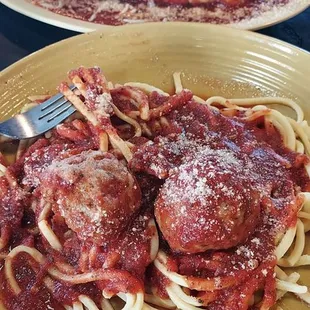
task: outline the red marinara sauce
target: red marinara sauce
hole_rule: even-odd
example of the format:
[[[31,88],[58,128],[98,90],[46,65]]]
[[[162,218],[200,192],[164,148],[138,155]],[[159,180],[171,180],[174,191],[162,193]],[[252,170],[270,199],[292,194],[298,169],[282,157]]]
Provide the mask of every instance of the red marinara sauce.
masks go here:
[[[152,0],[107,0],[103,1],[95,0],[81,0],[60,6],[58,0],[29,0],[34,4],[50,10],[56,13],[73,18],[100,24],[115,25],[115,26],[130,23],[144,22],[179,21],[209,23],[224,24],[235,23],[242,20],[257,16],[261,13],[271,10],[278,6],[282,6],[288,3],[290,0],[275,0],[271,1],[251,0]]]
[[[110,171],[109,178],[124,168],[126,173],[110,186],[106,186],[105,180],[97,170],[106,169],[101,161],[105,156],[95,155],[97,146],[93,141],[78,143],[58,137],[55,133],[51,141],[44,139],[38,140],[19,161],[7,170],[16,177],[26,191],[16,192],[8,188],[6,178],[0,178],[1,190],[8,204],[0,203],[0,213],[8,220],[2,222],[12,230],[9,246],[14,247],[21,244],[36,248],[48,258],[45,265],[39,266],[24,254],[17,257],[13,265],[13,271],[22,290],[22,295],[14,296],[5,279],[2,260],[0,267],[0,297],[9,309],[42,309],[42,304],[61,310],[63,304],[70,304],[81,294],[85,293],[99,303],[100,291],[108,288],[110,294],[116,293],[118,288],[127,289],[133,293],[143,289],[143,282],[152,283],[161,297],[167,297],[165,287],[170,281],[150,266],[150,242],[155,229],[148,224],[155,214],[159,229],[161,247],[168,255],[168,269],[187,276],[188,280],[230,276],[235,285],[221,290],[223,284],[219,279],[216,293],[194,292],[201,300],[210,300],[209,309],[244,309],[249,295],[253,294],[258,287],[267,287],[270,300],[274,300],[275,285],[273,271],[276,261],[274,256],[275,238],[295,223],[301,202],[296,196],[301,191],[310,190],[310,181],[303,165],[309,162],[306,156],[291,151],[284,147],[280,134],[271,126],[264,128],[262,118],[252,122],[243,121],[242,116],[229,117],[193,101],[189,102],[166,115],[166,127],[158,127],[152,140],[143,138],[136,142],[133,158],[126,169],[123,163],[118,166],[112,154],[107,155],[115,171]],[[44,238],[34,232],[40,207],[34,214],[30,205],[45,193],[53,204],[68,193],[74,202],[83,196],[83,184],[76,187],[69,185],[73,176],[76,183],[82,182],[87,187],[92,186],[88,180],[94,177],[99,190],[90,189],[88,193],[99,194],[106,191],[114,191],[125,195],[119,207],[124,207],[123,220],[112,238],[101,243],[103,235],[100,230],[93,243],[92,237],[80,238],[82,226],[68,220],[74,210],[67,200],[62,210],[55,208],[49,223],[63,245],[63,249],[60,253],[52,249]],[[51,291],[41,283],[50,265],[67,261],[77,274],[106,266],[114,266],[109,278],[95,283],[70,286],[55,280]],[[91,159],[85,157],[88,153],[94,155],[94,166],[74,170],[74,165],[86,164]],[[167,100],[152,92],[149,96],[155,106]],[[89,209],[95,207],[90,196],[85,195]],[[71,165],[72,175],[65,169],[60,169],[63,164]],[[104,201],[100,201],[99,208],[105,208]],[[124,201],[132,201],[132,206],[126,206]],[[117,220],[115,209],[111,205],[112,213]],[[90,226],[92,221],[86,220],[85,225]],[[85,252],[88,260],[81,260]],[[119,94],[113,93],[116,102]],[[133,174],[126,182],[127,174]],[[73,230],[68,234],[68,225]],[[15,213],[15,209],[24,211]]]
[[[216,111],[195,102],[191,102],[165,116],[171,129],[164,128],[154,140],[138,147],[130,164],[133,170],[146,172],[165,180],[155,202],[155,216],[163,238],[162,245],[170,259],[168,269],[187,276],[189,280],[194,277],[203,279],[207,278],[231,276],[234,283],[230,288],[219,290],[211,296],[201,293],[196,296],[210,301],[207,309],[246,309],[248,297],[259,287],[266,287],[266,297],[271,303],[275,301],[275,291],[274,268],[276,261],[274,254],[276,238],[296,223],[298,211],[304,200],[296,195],[310,189],[310,181],[304,166],[310,161],[307,156],[291,151],[284,146],[281,135],[271,124],[266,129],[263,125],[263,118],[250,122],[244,120],[242,114],[234,117],[227,117]],[[152,275],[153,283],[162,297],[168,297],[161,285]],[[219,279],[218,288],[222,285]]]
[[[8,168],[8,173],[15,176],[22,187],[12,188],[5,177],[0,177],[0,182],[2,199],[0,203],[1,226],[9,231],[1,231],[2,239],[7,235],[10,240],[5,252],[19,245],[23,245],[37,249],[47,258],[46,264],[40,266],[29,254],[22,253],[14,258],[12,267],[14,276],[22,291],[16,297],[8,284],[4,271],[4,261],[0,261],[1,300],[8,309],[63,309],[63,305],[71,305],[82,293],[88,296],[99,306],[103,290],[109,294],[115,294],[120,290],[135,293],[143,290],[144,273],[147,266],[151,263],[150,253],[152,237],[157,233],[154,226],[149,226],[153,216],[151,205],[156,197],[156,183],[151,176],[137,175],[137,179],[127,170],[126,165],[111,154],[91,150],[97,147],[92,143],[77,143],[61,138],[54,131],[52,140],[40,139],[14,164]],[[94,270],[106,268],[109,276],[104,280],[86,284],[77,284],[73,286],[54,279],[48,289],[42,279],[48,275],[48,267],[68,262],[76,274]],[[55,209],[47,217],[50,226],[62,244],[61,252],[54,250],[43,236],[37,232],[37,224],[40,213],[47,203],[51,203]],[[140,185],[144,193],[141,198]],[[82,208],[75,208],[79,203]],[[103,216],[98,218],[98,212]],[[80,216],[77,212],[84,212]],[[83,218],[83,223],[78,222]],[[86,256],[87,260],[82,259]]]

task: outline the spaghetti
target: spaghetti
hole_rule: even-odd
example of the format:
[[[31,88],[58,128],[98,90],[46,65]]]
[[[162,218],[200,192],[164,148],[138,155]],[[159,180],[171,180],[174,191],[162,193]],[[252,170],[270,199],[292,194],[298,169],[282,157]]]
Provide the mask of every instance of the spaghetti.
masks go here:
[[[310,230],[310,129],[299,106],[291,100],[280,98],[227,99],[215,96],[205,101],[183,88],[179,72],[174,74],[175,94],[171,95],[153,86],[142,83],[130,83],[119,85],[109,84],[99,69],[82,67],[69,73],[69,80],[78,88],[72,92],[65,81],[58,88],[79,111],[43,137],[29,141],[20,141],[15,163],[8,165],[4,157],[0,156],[0,232],[0,309],[115,309],[113,296],[124,302],[123,309],[139,310],[144,309],[269,309],[289,291],[310,305],[310,294],[306,286],[298,284],[300,275],[296,272],[286,273],[284,268],[310,265],[310,255],[304,253],[306,232]],[[276,110],[267,107],[274,103],[287,106],[295,111],[296,119],[289,118]],[[45,100],[45,96],[31,97],[32,102],[23,112]]]

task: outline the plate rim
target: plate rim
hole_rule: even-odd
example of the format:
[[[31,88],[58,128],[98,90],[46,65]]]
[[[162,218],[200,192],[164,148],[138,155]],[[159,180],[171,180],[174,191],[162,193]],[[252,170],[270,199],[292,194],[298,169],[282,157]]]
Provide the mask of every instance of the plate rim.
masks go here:
[[[23,15],[38,21],[60,28],[82,33],[92,32],[98,30],[102,28],[110,28],[114,26],[97,24],[65,16],[52,12],[46,9],[34,5],[30,3],[25,0],[0,0],[0,3],[17,12]]]
[[[115,26],[98,24],[69,17],[54,13],[48,10],[34,5],[25,0],[0,0],[0,3],[19,13],[41,22],[61,28],[77,32],[81,32],[83,33],[95,31],[102,29],[107,29]],[[226,25],[226,27],[233,28],[248,30],[254,31],[269,27],[287,20],[296,16],[304,11],[310,7],[310,0],[304,0],[297,9],[296,11],[292,12],[288,12],[280,17],[273,20],[252,26],[249,27],[236,24],[232,24]],[[296,0],[289,0],[294,1]]]
[[[292,12],[287,12],[287,14],[285,14],[278,19],[275,18],[275,19],[265,23],[263,25],[259,25],[247,28],[243,27],[239,27],[237,26],[234,28],[246,30],[255,31],[267,28],[281,23],[295,17],[303,12],[309,8],[310,8],[310,0],[306,0],[304,3],[304,5],[300,5],[300,6],[296,11]],[[290,0],[292,1],[294,0]]]
[[[299,53],[303,54],[307,57],[310,57],[310,52],[300,47],[296,46],[292,44],[276,38],[271,37],[267,35],[255,32],[251,32],[243,29],[231,28],[221,25],[208,24],[187,22],[181,22],[159,23],[154,22],[143,24],[141,30],[136,31],[145,31],[145,29],[153,27],[180,27],[178,26],[187,27],[195,27],[203,29],[204,28],[216,29],[220,31],[227,32],[231,32],[243,34],[243,37],[247,40],[254,39],[262,41],[266,44],[270,44],[275,43],[284,47],[292,49]],[[81,40],[81,38],[94,37],[102,35],[106,35],[113,32],[113,26],[110,26],[107,31],[98,30],[86,33],[81,33],[65,39],[56,42],[46,46],[38,50],[33,52],[26,56],[13,63],[7,67],[0,71],[0,84],[4,75],[8,73],[9,71],[25,62],[30,61],[35,58],[38,53],[43,53],[47,50],[61,45],[65,42],[68,42]],[[126,24],[127,25],[118,26],[117,28],[121,29],[125,27],[128,28],[140,28],[142,24],[134,24],[130,25]]]

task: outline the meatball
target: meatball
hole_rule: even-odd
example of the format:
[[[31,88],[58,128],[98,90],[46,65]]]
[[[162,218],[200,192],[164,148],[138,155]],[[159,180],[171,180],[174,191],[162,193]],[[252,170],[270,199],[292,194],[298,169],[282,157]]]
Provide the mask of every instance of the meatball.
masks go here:
[[[122,232],[127,226],[131,219],[133,214],[138,210],[141,202],[141,194],[140,189],[135,178],[128,170],[126,166],[110,154],[97,151],[85,151],[80,154],[63,159],[54,160],[50,166],[45,170],[41,177],[41,183],[40,190],[42,195],[46,201],[52,204],[52,209],[56,215],[62,216],[65,220],[67,226],[75,232],[80,240],[87,241],[103,246],[119,237]]]
[[[213,150],[208,148],[196,155],[194,159],[182,165],[171,174],[162,187],[155,203],[155,215],[163,236],[174,251],[193,253],[203,252],[210,249],[226,249],[237,245],[245,240],[253,231],[259,219],[260,205],[259,193],[252,184],[251,177],[251,165],[235,157],[233,152],[226,150]]]

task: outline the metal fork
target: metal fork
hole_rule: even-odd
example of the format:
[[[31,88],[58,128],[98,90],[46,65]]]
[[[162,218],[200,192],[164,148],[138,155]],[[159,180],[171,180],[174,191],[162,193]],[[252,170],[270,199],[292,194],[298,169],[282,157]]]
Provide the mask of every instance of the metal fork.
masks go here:
[[[76,111],[75,107],[61,94],[59,93],[36,107],[22,114],[19,114],[1,123],[0,124],[0,134],[13,139],[23,139],[32,138],[40,135],[44,133],[53,128],[64,120]],[[73,90],[77,87],[71,85],[70,89]]]

